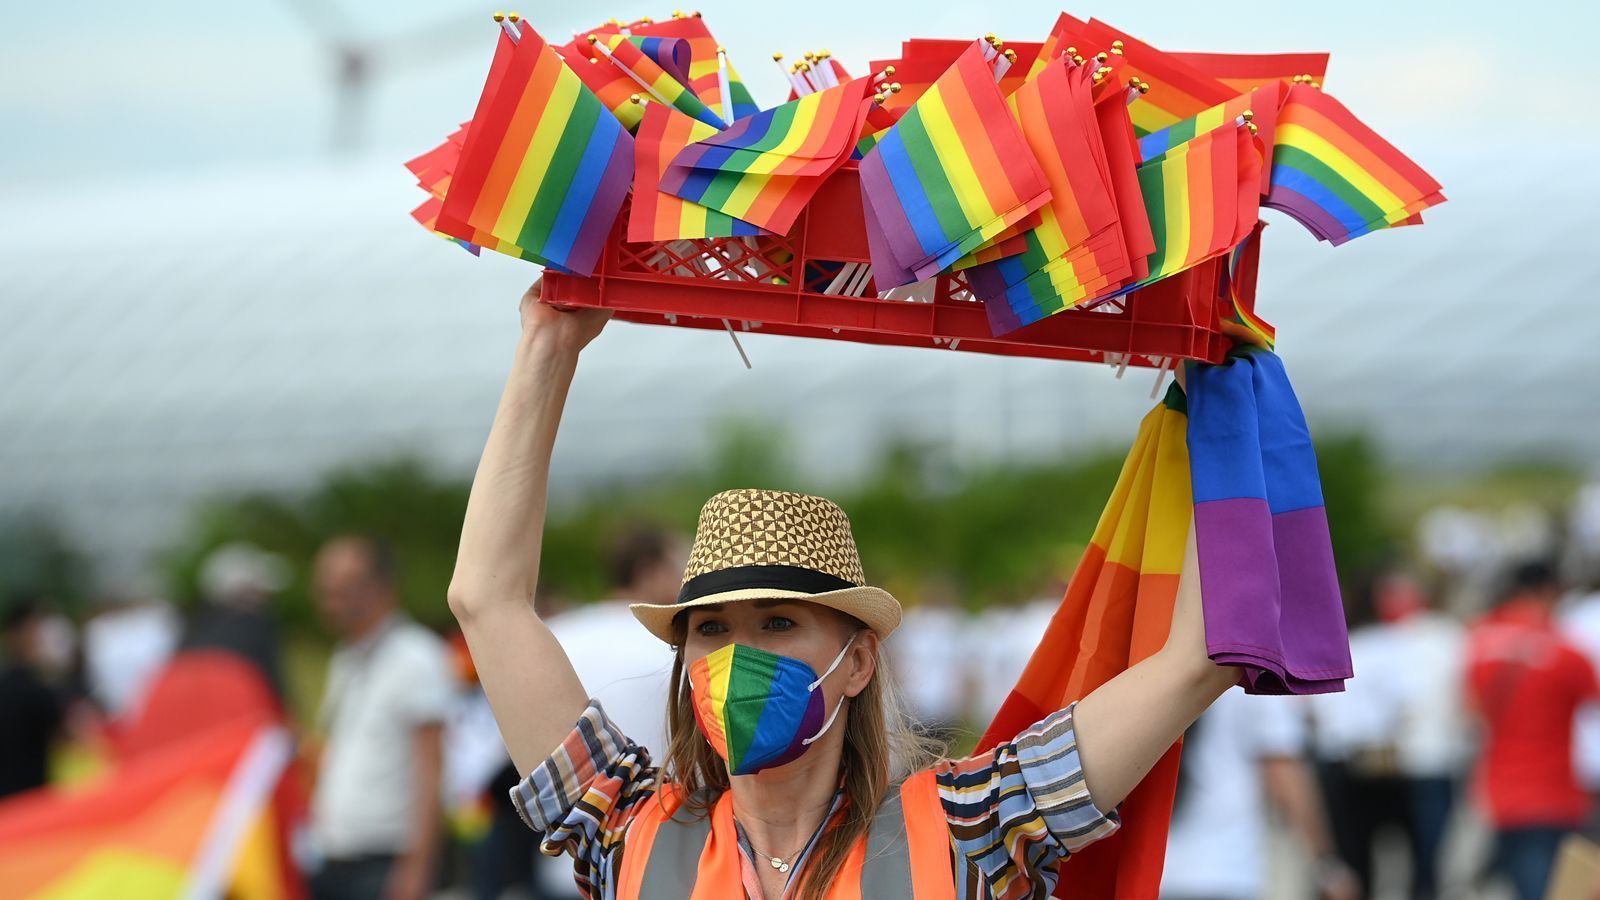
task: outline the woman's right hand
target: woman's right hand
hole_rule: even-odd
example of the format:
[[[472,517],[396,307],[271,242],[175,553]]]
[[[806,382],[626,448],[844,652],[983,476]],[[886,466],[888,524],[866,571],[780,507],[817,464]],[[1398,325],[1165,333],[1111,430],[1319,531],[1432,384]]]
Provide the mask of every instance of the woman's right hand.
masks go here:
[[[530,286],[520,301],[520,315],[524,339],[549,340],[554,349],[578,353],[598,335],[612,315],[611,310],[596,308],[558,308],[542,302],[542,276]]]

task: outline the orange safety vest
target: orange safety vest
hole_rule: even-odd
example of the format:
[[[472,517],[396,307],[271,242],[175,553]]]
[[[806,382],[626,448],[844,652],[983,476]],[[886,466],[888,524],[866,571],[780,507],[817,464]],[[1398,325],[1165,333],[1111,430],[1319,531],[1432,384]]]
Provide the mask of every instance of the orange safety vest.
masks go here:
[[[724,792],[707,817],[684,809],[684,793],[671,784],[648,800],[626,830],[617,900],[744,900],[740,855],[730,792]],[[932,770],[909,777],[896,792],[892,790],[879,809],[867,835],[852,848],[828,894],[828,900],[955,900],[951,839]]]

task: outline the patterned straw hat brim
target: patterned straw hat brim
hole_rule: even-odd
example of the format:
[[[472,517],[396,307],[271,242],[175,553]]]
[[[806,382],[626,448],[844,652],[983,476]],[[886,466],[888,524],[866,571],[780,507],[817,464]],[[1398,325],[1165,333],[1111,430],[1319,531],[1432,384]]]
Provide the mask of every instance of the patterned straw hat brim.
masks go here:
[[[763,599],[796,599],[832,608],[853,616],[875,632],[881,640],[897,629],[902,617],[902,607],[888,591],[872,586],[862,586],[817,594],[764,588],[743,589],[710,595],[682,603],[666,604],[631,604],[630,609],[638,620],[653,634],[668,644],[676,644],[680,639],[674,634],[673,619],[688,609],[740,601]]]
[[[792,598],[820,604],[854,616],[884,638],[898,626],[902,616],[900,604],[886,591],[866,584],[848,519],[838,506],[823,498],[789,492],[743,489],[716,494],[703,507],[677,602],[668,604],[632,604],[631,610],[650,632],[669,644],[675,642],[673,619],[687,609],[746,600]]]

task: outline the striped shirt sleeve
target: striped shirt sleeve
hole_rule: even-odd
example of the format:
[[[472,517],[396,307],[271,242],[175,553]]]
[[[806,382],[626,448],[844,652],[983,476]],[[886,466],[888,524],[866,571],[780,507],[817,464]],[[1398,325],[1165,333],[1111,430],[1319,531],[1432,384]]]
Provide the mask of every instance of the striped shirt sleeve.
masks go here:
[[[570,734],[552,754],[510,792],[512,803],[527,826],[543,835],[541,850],[547,855],[570,854],[574,859],[576,881],[585,897],[595,897],[594,887],[611,881],[615,852],[642,801],[655,793],[658,775],[648,751],[627,738],[610,720],[597,700],[591,700]]]
[[[1060,860],[1119,828],[1117,813],[1104,814],[1092,803],[1081,770],[1073,725],[1074,705],[1050,715],[1009,742],[981,755],[940,764],[935,773],[958,856],[966,865],[964,896],[991,896],[999,900],[1048,896],[1055,888]]]

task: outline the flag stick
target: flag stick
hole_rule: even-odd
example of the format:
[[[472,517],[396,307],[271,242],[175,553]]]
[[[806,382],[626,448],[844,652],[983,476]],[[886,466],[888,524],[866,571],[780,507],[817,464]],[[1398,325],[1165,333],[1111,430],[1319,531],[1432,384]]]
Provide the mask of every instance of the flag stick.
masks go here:
[[[751,362],[742,347],[729,319],[723,317],[722,321],[736,348],[747,369],[752,369]]]
[[[509,16],[501,12],[496,12],[493,16],[494,21],[499,24],[513,43],[517,42],[520,38],[520,33],[515,24],[520,18],[519,14],[515,12],[510,13]]]
[[[634,80],[638,84],[654,99],[668,106],[672,105],[669,101],[658,93],[652,86],[636,73],[617,59],[607,45],[599,40],[598,35],[590,34],[587,41],[602,53],[606,58]]]
[[[722,117],[725,123],[731,124],[734,120],[733,106],[731,94],[729,70],[726,52],[725,48],[719,46],[717,50],[718,66],[718,84],[720,93],[722,110]]]
[[[795,72],[792,68],[786,69],[782,64],[783,56],[781,52],[774,52],[772,56],[774,62],[783,73],[785,78],[798,97],[807,92],[803,90]]]

